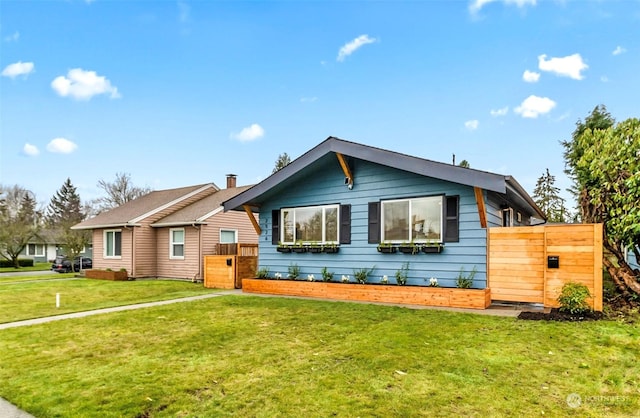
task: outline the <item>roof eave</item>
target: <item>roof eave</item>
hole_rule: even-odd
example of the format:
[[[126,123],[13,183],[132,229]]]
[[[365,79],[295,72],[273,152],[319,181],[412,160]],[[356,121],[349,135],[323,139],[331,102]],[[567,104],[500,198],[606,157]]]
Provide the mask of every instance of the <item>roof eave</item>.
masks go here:
[[[100,229],[115,228],[138,227],[143,225],[136,223],[116,223],[114,224],[110,224],[94,225],[86,226],[74,225],[69,229],[76,230],[87,230]]]
[[[246,204],[252,205],[252,211],[257,204],[254,200],[255,199],[302,170],[310,164],[330,152],[338,153],[352,157],[395,168],[426,176],[475,187],[479,187],[490,191],[506,194],[505,176],[478,170],[470,169],[424,159],[352,142],[333,137],[330,137],[261,182],[223,203],[224,211],[235,210]]]

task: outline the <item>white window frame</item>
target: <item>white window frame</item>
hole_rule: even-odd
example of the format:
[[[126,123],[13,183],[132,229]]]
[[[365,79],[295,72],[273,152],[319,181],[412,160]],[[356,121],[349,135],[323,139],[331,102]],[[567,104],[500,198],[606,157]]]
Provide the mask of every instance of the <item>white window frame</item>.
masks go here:
[[[219,231],[219,242],[222,244],[237,244],[238,242],[238,230],[234,229],[222,228]],[[222,239],[223,232],[231,232],[234,234],[234,238],[233,242],[223,242]]]
[[[186,239],[186,235],[185,228],[169,228],[169,251],[170,259],[181,259],[181,260],[185,259],[185,255],[184,257],[186,247],[185,243]],[[182,242],[174,241],[174,232],[182,230]],[[174,251],[176,245],[182,245],[182,255],[175,255]]]
[[[27,248],[26,255],[30,256],[39,257],[44,256],[45,254],[44,249],[45,245],[43,244],[36,244],[30,243],[32,244],[27,244]],[[34,250],[32,253],[31,249],[31,246],[33,246]]]
[[[444,225],[446,217],[444,212],[445,202],[445,195],[432,195],[430,196],[420,196],[408,198],[383,200],[381,201],[380,212],[380,232],[381,242],[399,243],[410,242],[420,243],[433,242],[442,243],[444,240]],[[412,201],[421,200],[424,199],[439,200],[440,207],[439,216],[440,235],[439,239],[414,239],[414,228],[409,224],[407,227],[409,235],[406,239],[387,239],[385,236],[385,204],[403,202],[408,202],[409,206],[409,212],[408,219],[410,224],[412,218]]]
[[[280,214],[280,225],[282,225],[280,233],[280,241],[284,244],[293,244],[299,242],[306,244],[314,243],[321,244],[338,244],[340,236],[340,204],[331,204],[329,205],[301,206],[302,207],[290,207],[281,209]],[[321,240],[311,241],[305,241],[299,240],[296,236],[296,230],[295,226],[296,222],[296,210],[301,210],[318,209],[318,208],[322,210],[322,235]],[[336,240],[326,240],[326,215],[327,209],[336,209]],[[293,212],[293,217],[290,228],[293,230],[293,240],[285,241],[285,234],[287,230],[287,226],[285,222],[285,212]]]
[[[106,259],[122,259],[122,229],[111,229],[103,231],[103,257]],[[108,255],[109,249],[107,243],[108,242],[107,235],[109,234],[113,234],[113,248],[111,248],[112,255]],[[120,233],[120,254],[116,254],[116,233]]]

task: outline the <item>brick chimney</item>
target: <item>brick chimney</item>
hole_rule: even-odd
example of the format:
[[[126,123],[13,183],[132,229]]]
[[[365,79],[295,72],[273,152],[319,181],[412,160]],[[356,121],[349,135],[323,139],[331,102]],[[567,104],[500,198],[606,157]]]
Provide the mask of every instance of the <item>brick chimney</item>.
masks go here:
[[[226,176],[227,182],[227,186],[225,186],[229,189],[230,188],[235,188],[236,186],[236,175],[234,174],[227,174]]]

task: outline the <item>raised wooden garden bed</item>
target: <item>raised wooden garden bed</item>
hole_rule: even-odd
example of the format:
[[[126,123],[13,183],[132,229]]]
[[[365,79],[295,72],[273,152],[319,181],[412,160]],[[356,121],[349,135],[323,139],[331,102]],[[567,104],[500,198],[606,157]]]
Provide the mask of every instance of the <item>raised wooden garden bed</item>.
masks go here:
[[[480,309],[486,309],[491,303],[491,294],[490,289],[469,289],[411,286],[318,282],[266,279],[255,279],[243,279],[242,284],[243,292],[265,294],[311,297],[338,300],[345,300],[392,303],[412,305],[450,307]]]
[[[91,269],[85,271],[85,277],[88,278],[106,280],[120,281],[124,281],[128,280],[128,275],[127,271],[115,271],[105,270]]]

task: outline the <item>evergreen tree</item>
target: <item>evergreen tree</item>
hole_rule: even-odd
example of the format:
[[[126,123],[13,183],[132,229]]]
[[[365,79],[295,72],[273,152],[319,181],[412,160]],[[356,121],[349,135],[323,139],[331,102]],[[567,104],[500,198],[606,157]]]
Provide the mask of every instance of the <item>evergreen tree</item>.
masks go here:
[[[565,206],[565,200],[559,195],[560,189],[555,186],[555,176],[551,175],[547,167],[545,174],[538,178],[533,194],[533,199],[538,206],[546,216],[548,222],[565,222],[567,218],[567,213]]]
[[[80,253],[84,247],[91,242],[90,232],[82,230],[72,230],[71,227],[85,219],[85,215],[81,201],[75,187],[68,177],[65,182],[52,198],[47,209],[47,224],[49,228],[53,230],[57,239],[69,257],[74,257]]]
[[[574,133],[572,141],[564,143],[567,171],[573,179],[583,222],[592,223],[603,223],[604,229],[603,245],[605,254],[603,264],[620,292],[628,298],[640,296],[640,282],[636,274],[626,262],[626,253],[629,248],[635,253],[636,257],[640,256],[640,183],[640,120],[632,118],[616,124],[603,106],[596,108],[583,124],[580,120]]]
[[[561,144],[564,148],[563,156],[565,161],[565,173],[572,182],[572,186],[568,190],[577,200],[581,192],[582,186],[577,177],[577,161],[583,157],[585,150],[580,144],[578,140],[587,130],[606,129],[611,127],[615,124],[615,120],[607,110],[605,105],[598,105],[592,111],[583,121],[579,119],[576,124],[576,127],[572,134],[571,140],[565,141],[561,141]],[[583,219],[582,206],[579,201],[576,207],[578,220]]]
[[[286,152],[284,153],[279,155],[277,160],[276,161],[275,166],[271,174],[275,173],[291,163],[291,159]]]

